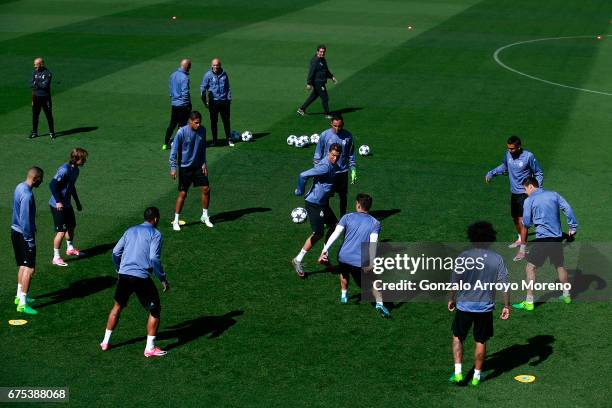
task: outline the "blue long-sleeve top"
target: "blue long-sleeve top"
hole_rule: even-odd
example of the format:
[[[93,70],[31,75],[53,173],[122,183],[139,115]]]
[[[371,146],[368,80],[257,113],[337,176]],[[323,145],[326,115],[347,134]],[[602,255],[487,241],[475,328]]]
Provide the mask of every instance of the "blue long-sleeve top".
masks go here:
[[[341,145],[342,151],[340,156],[336,164],[339,168],[340,173],[356,168],[355,152],[352,134],[343,128],[337,135],[331,128],[324,131],[320,134],[319,140],[316,146],[313,158],[313,162],[316,164],[320,162],[322,158],[326,158],[329,151],[330,146],[335,143]]]
[[[560,209],[566,216],[568,225],[570,231],[577,231],[578,224],[572,208],[568,202],[560,195],[556,192],[542,189],[540,188],[535,191],[525,200],[523,210],[523,224],[527,229],[532,225],[536,225],[536,238],[558,238],[562,236],[562,231],[560,217]]]
[[[151,270],[161,282],[167,282],[167,278],[161,263],[161,253],[163,240],[161,232],[148,222],[131,227],[125,232],[114,248],[112,254],[113,261],[116,269],[119,274],[129,275],[140,278],[149,278]]]
[[[172,106],[182,107],[183,106],[188,106],[191,104],[190,91],[190,86],[189,73],[181,68],[170,75],[169,86],[171,101]]]
[[[182,168],[200,167],[206,163],[206,146],[205,141],[206,129],[201,125],[197,131],[192,130],[189,125],[180,128],[176,135],[172,144],[169,161],[171,170],[176,170],[178,163]]]
[[[22,234],[24,238],[30,247],[35,247],[35,238],[36,226],[35,222],[36,210],[36,206],[32,188],[25,181],[16,186],[14,194],[12,218],[12,223],[11,228],[16,231]]]
[[[523,149],[519,156],[517,158],[513,158],[511,153],[507,151],[501,164],[487,173],[486,177],[491,178],[498,175],[509,174],[510,189],[513,194],[521,194],[526,193],[522,182],[528,177],[535,176],[541,188],[543,184],[543,172],[533,154],[533,153]]]
[[[311,169],[303,172],[299,176],[297,189],[295,191],[295,195],[300,196],[304,194],[304,189],[308,179],[313,177],[313,183],[311,188],[305,196],[305,201],[318,205],[327,206],[332,191],[335,178],[339,168],[336,164],[332,164],[327,157],[325,160],[322,160]]]
[[[200,88],[202,97],[206,95],[206,92],[210,92],[213,101],[231,101],[232,97],[229,79],[227,73],[223,70],[218,74],[213,73],[212,69],[205,73]]]
[[[49,202],[50,206],[55,207],[57,202],[62,203],[67,208],[71,207],[71,199],[76,190],[75,184],[80,172],[78,166],[71,166],[68,162],[59,167],[55,175],[49,184],[49,187],[51,191],[51,196]]]

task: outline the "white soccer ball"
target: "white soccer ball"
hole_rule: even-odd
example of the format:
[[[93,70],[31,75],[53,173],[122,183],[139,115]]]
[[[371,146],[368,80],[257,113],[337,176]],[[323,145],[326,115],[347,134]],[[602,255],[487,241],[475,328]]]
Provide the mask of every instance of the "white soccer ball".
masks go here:
[[[305,209],[301,207],[300,207],[293,209],[291,212],[291,218],[294,223],[302,223],[306,220],[307,216],[307,213]]]
[[[296,147],[301,148],[305,147],[307,143],[305,141],[302,137],[298,137],[300,138],[296,138],[296,140],[294,144]]]
[[[320,137],[319,134],[315,133],[310,136],[310,142],[313,144],[317,144],[319,140]]]
[[[367,145],[361,145],[359,148],[359,153],[361,156],[365,156],[369,155],[370,151],[370,147]]]
[[[238,131],[232,130],[230,133],[230,137],[233,142],[235,142],[240,141],[241,137],[240,133]]]
[[[241,137],[244,142],[248,142],[252,140],[253,136],[251,132],[247,130],[248,131],[244,131],[241,135]]]
[[[291,146],[295,145],[295,144],[297,140],[298,139],[296,135],[290,135],[287,139],[287,144]]]
[[[301,137],[300,135],[300,138],[303,142],[305,146],[309,145],[310,143],[310,137],[306,135],[302,135]]]

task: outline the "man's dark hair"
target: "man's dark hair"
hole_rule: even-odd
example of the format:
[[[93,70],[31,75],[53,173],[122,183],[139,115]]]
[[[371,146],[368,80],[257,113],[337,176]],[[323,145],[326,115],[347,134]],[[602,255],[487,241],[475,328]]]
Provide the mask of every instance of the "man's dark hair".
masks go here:
[[[331,121],[343,121],[344,123],[344,120],[341,114],[337,113],[336,113],[332,115],[332,117]]]
[[[202,120],[202,116],[200,112],[198,111],[192,111],[190,115],[189,120],[193,120],[198,119]]]
[[[473,243],[491,243],[496,241],[496,232],[493,227],[492,224],[486,221],[477,221],[469,226],[467,230],[468,239]]]
[[[143,215],[144,220],[150,222],[157,218],[158,219],[160,219],[160,213],[158,208],[156,207],[148,207],[144,212],[144,217]]]
[[[319,50],[322,49],[326,50],[326,46],[323,44],[319,44],[316,49],[317,52]]]
[[[533,176],[530,176],[524,179],[522,184],[526,187],[526,186],[531,185],[535,187],[536,188],[540,188],[538,180]]]
[[[330,145],[329,152],[334,151],[341,153],[342,151],[342,147],[341,145],[337,143],[334,143]]]
[[[521,140],[518,136],[514,135],[511,135],[507,140],[507,144],[511,144],[516,146],[519,147],[522,145]]]
[[[371,196],[367,194],[363,193],[358,193],[356,197],[356,200],[359,204],[362,209],[367,212],[369,211],[372,205],[373,200]]]

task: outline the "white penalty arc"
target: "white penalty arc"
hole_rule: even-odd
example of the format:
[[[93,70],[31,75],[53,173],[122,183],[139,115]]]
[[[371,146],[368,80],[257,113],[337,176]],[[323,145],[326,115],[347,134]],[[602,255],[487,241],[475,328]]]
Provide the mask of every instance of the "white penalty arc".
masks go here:
[[[525,73],[509,66],[502,62],[500,58],[501,52],[509,48],[520,45],[538,42],[571,39],[596,39],[598,36],[590,35],[586,35],[582,36],[571,36],[559,37],[543,38],[517,42],[500,47],[494,52],[493,57],[496,63],[502,67],[516,74],[554,86],[596,94],[612,96],[612,92],[606,92],[571,86],[551,81]],[[612,35],[602,35],[602,37],[609,37]]]

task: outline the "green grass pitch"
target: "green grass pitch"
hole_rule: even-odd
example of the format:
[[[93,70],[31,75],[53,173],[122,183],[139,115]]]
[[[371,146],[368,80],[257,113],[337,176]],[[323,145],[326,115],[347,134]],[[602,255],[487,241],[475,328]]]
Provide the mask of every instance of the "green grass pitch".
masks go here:
[[[487,187],[483,175],[501,160],[507,136],[516,132],[536,155],[545,172],[546,186],[563,194],[573,206],[581,224],[580,241],[610,240],[610,137],[612,97],[563,88],[523,77],[500,67],[493,59],[495,49],[516,42],[540,38],[594,36],[534,43],[507,49],[501,57],[511,67],[548,81],[611,93],[612,38],[593,39],[610,31],[610,2],[602,0],[430,0],[426,1],[362,0],[300,1],[24,0],[0,2],[0,223],[6,230],[0,242],[1,283],[0,288],[0,386],[69,386],[71,406],[226,406],[304,407],[571,406],[606,406],[610,380],[609,303],[544,304],[532,315],[514,313],[508,322],[497,321],[488,354],[498,353],[500,374],[476,389],[451,387],[446,380],[451,375],[450,316],[442,303],[407,303],[394,310],[390,322],[379,318],[368,304],[339,306],[337,277],[321,272],[298,281],[289,264],[308,233],[308,226],[291,224],[288,212],[304,202],[292,195],[298,172],[310,166],[312,151],[288,148],[284,139],[290,134],[310,134],[328,128],[317,100],[303,119],[294,113],[307,94],[303,89],[308,62],[319,42],[328,44],[328,64],[340,82],[330,87],[331,109],[345,109],[346,128],[372,149],[373,157],[358,159],[359,179],[349,194],[365,191],[374,195],[374,210],[387,210],[380,239],[395,241],[462,241],[466,225],[479,218],[492,221],[504,242],[514,236],[508,209],[508,181],[500,177]],[[170,226],[176,192],[161,145],[169,116],[168,77],[183,56],[192,58],[191,85],[195,108],[205,111],[198,98],[200,80],[214,56],[220,57],[233,85],[232,128],[262,134],[254,143],[208,150],[212,197],[210,210],[218,222],[212,230],[194,223],[176,235]],[[112,301],[115,274],[109,250],[127,227],[140,222],[144,207],[158,205],[165,221],[159,226],[165,238],[163,261],[173,289],[162,297],[161,345],[171,350],[166,358],[154,360],[143,358],[145,314],[133,298],[112,338],[117,347],[103,354],[98,348]],[[38,205],[38,266],[30,294],[41,298],[40,314],[23,327],[10,327],[7,321],[18,317],[12,304],[16,275],[9,233],[13,189],[33,163],[45,169],[45,183],[35,192]],[[91,152],[77,185],[85,211],[77,214],[79,247],[95,253],[62,269],[50,266],[52,252],[48,181],[76,145]],[[56,139],[26,140],[30,127],[29,76],[33,57],[41,55],[54,74],[53,99],[57,131],[88,129]],[[182,216],[188,223],[199,220],[198,196],[190,193]],[[512,380],[515,374],[535,374],[537,381],[527,385]],[[471,366],[472,341],[467,342],[464,366]],[[309,253],[307,270],[320,271]],[[41,114],[40,134],[47,129]]]

